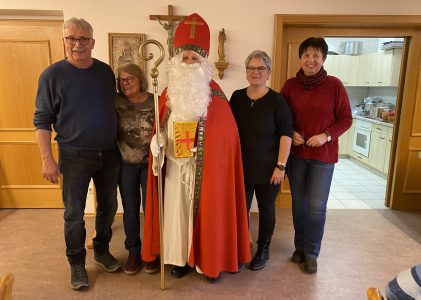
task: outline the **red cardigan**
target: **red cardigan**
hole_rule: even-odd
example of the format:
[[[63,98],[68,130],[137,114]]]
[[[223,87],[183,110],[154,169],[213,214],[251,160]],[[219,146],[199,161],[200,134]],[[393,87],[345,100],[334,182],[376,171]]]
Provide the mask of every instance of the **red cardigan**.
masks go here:
[[[294,130],[303,136],[305,141],[312,136],[323,133],[326,130],[332,137],[332,141],[326,143],[320,147],[310,147],[303,145],[291,147],[291,155],[299,158],[316,160],[328,163],[336,163],[338,160],[338,138],[347,130],[352,126],[352,116],[349,99],[346,91],[342,83],[338,78],[331,76],[327,76],[323,82],[318,86],[310,90],[305,88],[295,77],[287,80],[282,88],[281,92],[289,105],[293,116],[294,126]]]

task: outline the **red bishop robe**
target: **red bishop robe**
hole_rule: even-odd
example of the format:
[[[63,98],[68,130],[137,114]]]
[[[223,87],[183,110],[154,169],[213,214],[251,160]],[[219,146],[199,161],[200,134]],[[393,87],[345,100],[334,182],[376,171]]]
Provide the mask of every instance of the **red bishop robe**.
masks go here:
[[[221,272],[237,272],[238,262],[245,263],[250,261],[250,242],[249,237],[241,152],[238,130],[227,100],[220,87],[213,80],[209,83],[212,91],[212,100],[208,107],[208,113],[204,125],[203,159],[200,197],[200,201],[193,229],[192,246],[188,262],[190,266],[198,266],[207,277],[218,277]],[[152,157],[150,157],[147,186],[146,207],[144,223],[144,238],[142,248],[142,259],[147,262],[153,261],[160,254],[159,203],[158,205],[157,177],[152,174]],[[166,88],[159,99],[159,114],[161,123],[168,113]],[[165,185],[165,175],[163,175],[163,185]]]

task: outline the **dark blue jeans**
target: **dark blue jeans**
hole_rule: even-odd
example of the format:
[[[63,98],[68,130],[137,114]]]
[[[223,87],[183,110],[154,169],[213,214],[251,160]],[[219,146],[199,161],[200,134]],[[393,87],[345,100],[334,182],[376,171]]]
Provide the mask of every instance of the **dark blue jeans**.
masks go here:
[[[274,185],[267,183],[269,184],[245,184],[246,196],[247,212],[249,213],[251,206],[254,192],[256,194],[256,198],[258,206],[259,213],[259,217],[258,244],[265,243],[270,243],[273,233],[276,221],[275,208],[275,202],[277,195],[279,191],[280,185]]]
[[[317,258],[320,252],[326,218],[326,209],[334,168],[334,163],[325,163],[314,160],[306,160],[291,156],[288,162],[288,176],[292,197],[292,209],[295,234],[294,242],[296,248],[304,251],[305,256],[313,258]]]
[[[86,255],[85,244],[86,234],[84,218],[84,213],[88,188],[91,178],[93,179],[96,191],[96,197],[97,203],[95,225],[96,235],[93,241],[93,246],[95,253],[102,253],[109,250],[109,245],[112,235],[111,227],[117,208],[117,186],[120,163],[120,154],[117,148],[114,149],[101,151],[89,150],[59,150],[59,165],[62,173],[63,183],[64,221],[64,230],[66,245],[66,254],[70,264],[84,263]]]
[[[119,186],[124,211],[123,214],[123,220],[125,233],[126,237],[125,242],[125,248],[130,252],[134,254],[139,254],[141,250],[140,227],[140,219],[139,215],[140,211],[140,204],[142,203],[143,210],[145,213],[146,189],[148,166],[147,164],[130,164],[122,162],[120,171]]]

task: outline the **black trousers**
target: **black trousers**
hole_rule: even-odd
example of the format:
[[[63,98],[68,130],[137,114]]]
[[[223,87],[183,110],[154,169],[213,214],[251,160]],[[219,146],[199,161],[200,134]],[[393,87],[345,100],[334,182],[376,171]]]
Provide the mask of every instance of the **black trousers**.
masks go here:
[[[97,199],[97,203],[95,224],[96,236],[93,240],[93,246],[95,253],[102,253],[109,250],[109,244],[112,234],[111,228],[117,208],[117,187],[120,164],[120,154],[117,147],[114,149],[101,151],[91,150],[59,150],[59,165],[62,173],[63,183],[64,221],[64,232],[66,244],[66,254],[70,264],[84,263],[86,255],[85,244],[86,232],[84,218],[84,213],[88,188],[91,178],[93,179],[96,190]]]
[[[247,212],[249,213],[251,206],[253,198],[253,194],[255,193],[258,206],[259,214],[259,224],[258,237],[257,244],[265,243],[269,243],[271,239],[273,234],[276,221],[275,208],[275,203],[277,195],[279,191],[280,185],[266,184],[247,184],[246,182],[245,186],[246,192]]]

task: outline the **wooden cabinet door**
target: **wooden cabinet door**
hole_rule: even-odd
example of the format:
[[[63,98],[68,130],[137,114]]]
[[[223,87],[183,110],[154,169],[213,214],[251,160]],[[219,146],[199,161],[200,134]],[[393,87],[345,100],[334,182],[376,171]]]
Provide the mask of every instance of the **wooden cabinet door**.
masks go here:
[[[389,130],[387,136],[386,142],[385,157],[385,161],[383,171],[386,174],[388,174],[390,161],[391,149],[392,142],[393,128],[389,128]]]
[[[327,72],[328,75],[334,76],[339,78],[338,67],[338,60],[339,56],[337,55],[328,55],[324,63],[324,68]]]
[[[0,24],[0,158],[0,208],[39,208],[62,207],[61,184],[52,184],[43,179],[41,173],[41,161],[32,123],[34,111],[34,106],[38,80],[39,76],[44,69],[53,63],[64,58],[64,49],[62,41],[62,21],[32,21],[2,20]],[[57,146],[53,144],[54,154],[57,160]]]
[[[369,157],[369,165],[373,167],[375,169],[381,172],[383,172],[385,160],[386,138],[386,134],[378,132],[373,130],[371,134],[370,150]]]
[[[348,154],[349,142],[349,130],[343,134],[343,135],[339,137],[339,155],[346,155]]]
[[[358,72],[359,56],[343,55],[339,55],[338,62],[338,76],[342,81],[345,86],[354,86],[358,85]]]
[[[375,53],[375,63],[377,67],[376,66],[375,71],[376,69],[374,86],[391,86],[392,84],[392,69],[393,51],[380,51]]]

